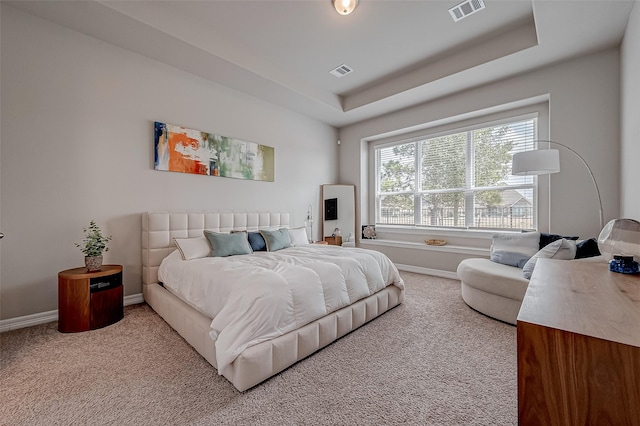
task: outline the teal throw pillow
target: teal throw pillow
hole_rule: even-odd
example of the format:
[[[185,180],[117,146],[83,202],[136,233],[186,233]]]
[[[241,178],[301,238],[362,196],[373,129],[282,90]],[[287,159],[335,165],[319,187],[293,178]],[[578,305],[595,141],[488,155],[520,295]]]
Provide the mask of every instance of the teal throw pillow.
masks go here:
[[[252,251],[248,241],[246,233],[242,232],[226,234],[227,233],[218,233],[205,230],[204,234],[210,242],[212,248],[211,257],[222,257],[236,255],[251,254]]]
[[[291,246],[291,241],[289,233],[287,229],[283,228],[276,231],[266,230],[261,230],[260,232],[264,239],[266,243],[267,251],[271,252],[287,248]]]

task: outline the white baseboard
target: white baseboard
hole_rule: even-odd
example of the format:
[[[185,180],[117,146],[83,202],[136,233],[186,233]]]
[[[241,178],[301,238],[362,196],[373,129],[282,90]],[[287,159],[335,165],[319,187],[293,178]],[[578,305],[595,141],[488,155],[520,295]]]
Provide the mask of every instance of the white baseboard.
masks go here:
[[[143,303],[144,301],[143,295],[142,293],[138,293],[133,295],[125,296],[123,302],[124,306]]]
[[[45,312],[28,315],[4,320],[0,320],[0,333],[4,332],[51,322],[58,320],[58,310],[53,310]],[[123,297],[123,305],[125,306],[142,303],[144,302],[142,293],[131,295]]]
[[[4,332],[51,322],[58,320],[58,310],[48,311],[4,320],[0,320],[0,333]],[[395,264],[399,270],[404,271],[453,279],[459,279],[455,272],[441,270],[401,264]],[[142,293],[125,296],[123,302],[124,306],[143,303],[144,299]]]
[[[452,279],[459,280],[459,278],[455,272],[448,271],[429,268],[414,266],[412,265],[396,264],[397,270],[411,272],[427,275],[435,276]]]

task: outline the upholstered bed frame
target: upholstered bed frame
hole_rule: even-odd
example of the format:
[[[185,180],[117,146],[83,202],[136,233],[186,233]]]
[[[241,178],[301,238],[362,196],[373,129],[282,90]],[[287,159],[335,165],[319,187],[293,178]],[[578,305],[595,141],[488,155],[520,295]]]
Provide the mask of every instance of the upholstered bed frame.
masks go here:
[[[142,239],[143,293],[145,301],[199,353],[213,366],[217,368],[214,341],[209,337],[210,325],[212,320],[175,296],[158,283],[158,269],[161,261],[175,249],[173,238],[201,237],[204,229],[220,232],[235,230],[255,231],[260,229],[276,227],[289,227],[291,216],[287,213],[231,212],[198,212],[192,213],[150,212],[143,214]],[[395,286],[389,286],[379,292],[291,332],[248,348],[242,352],[223,374],[240,392],[248,389],[276,374],[401,303],[405,292]]]

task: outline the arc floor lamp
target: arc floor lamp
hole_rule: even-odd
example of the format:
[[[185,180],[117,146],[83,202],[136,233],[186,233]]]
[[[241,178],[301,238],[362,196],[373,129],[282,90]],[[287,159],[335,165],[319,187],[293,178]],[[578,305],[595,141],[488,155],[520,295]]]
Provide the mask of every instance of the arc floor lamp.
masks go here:
[[[512,162],[512,175],[538,175],[551,174],[560,172],[559,150],[555,149],[538,149],[514,154]],[[599,206],[599,217],[600,229],[603,229],[603,211],[602,202],[599,189],[596,180],[590,167],[581,155],[573,149],[568,146],[558,142],[547,140],[539,140],[535,142],[547,143],[561,146],[576,155],[581,161],[588,171],[592,180],[598,198]]]

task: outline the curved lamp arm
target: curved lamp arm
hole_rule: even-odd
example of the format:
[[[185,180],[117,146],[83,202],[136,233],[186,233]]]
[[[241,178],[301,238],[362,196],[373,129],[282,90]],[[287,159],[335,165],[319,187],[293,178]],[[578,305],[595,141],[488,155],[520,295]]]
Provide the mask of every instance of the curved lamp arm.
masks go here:
[[[561,143],[549,140],[538,140],[535,142],[542,142],[551,144],[555,144],[565,148],[577,156],[585,166],[589,173],[596,191],[598,199],[599,205],[599,213],[600,229],[602,229],[604,225],[603,209],[600,191],[593,173],[591,169],[583,157],[577,152],[573,149],[568,146]]]

